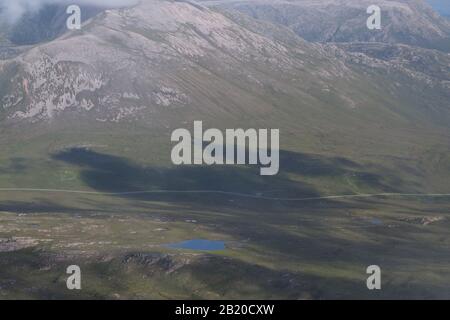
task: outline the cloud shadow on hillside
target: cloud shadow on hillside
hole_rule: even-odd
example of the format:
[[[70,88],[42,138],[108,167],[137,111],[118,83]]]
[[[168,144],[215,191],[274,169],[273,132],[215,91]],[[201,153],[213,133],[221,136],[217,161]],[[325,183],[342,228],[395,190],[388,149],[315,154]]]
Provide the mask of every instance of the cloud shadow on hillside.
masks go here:
[[[121,157],[100,153],[92,150],[80,148],[72,148],[53,155],[52,158],[81,168],[81,179],[89,187],[99,192],[109,193],[142,192],[151,190],[186,191],[195,191],[199,190],[227,192],[254,196],[256,198],[245,198],[249,202],[260,201],[259,196],[275,198],[312,198],[322,196],[312,185],[298,180],[299,177],[322,178],[356,174],[362,182],[370,186],[389,191],[396,191],[383,183],[383,176],[363,171],[360,165],[344,158],[334,158],[283,151],[280,152],[280,173],[275,176],[260,176],[258,166],[189,166],[167,167],[143,167]],[[140,200],[178,202],[183,202],[218,205],[236,196],[228,194],[200,193],[181,193],[142,193],[117,195]]]

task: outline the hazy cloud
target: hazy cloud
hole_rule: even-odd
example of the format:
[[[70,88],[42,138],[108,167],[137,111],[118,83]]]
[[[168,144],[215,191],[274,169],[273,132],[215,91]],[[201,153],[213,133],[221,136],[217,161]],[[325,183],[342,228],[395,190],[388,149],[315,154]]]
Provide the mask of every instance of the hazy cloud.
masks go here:
[[[89,5],[112,8],[113,7],[124,6],[136,4],[139,0],[0,0],[0,19],[9,23],[13,23],[19,19],[22,15],[28,12],[35,12],[39,10],[42,6],[50,4],[64,4],[68,5],[73,4],[85,5]]]

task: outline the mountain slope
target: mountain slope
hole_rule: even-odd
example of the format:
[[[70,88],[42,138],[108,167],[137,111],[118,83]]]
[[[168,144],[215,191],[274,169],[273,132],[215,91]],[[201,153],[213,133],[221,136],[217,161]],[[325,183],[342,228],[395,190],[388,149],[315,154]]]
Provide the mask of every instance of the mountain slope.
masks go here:
[[[368,43],[346,43],[342,44],[339,44],[339,47],[348,52],[358,52],[377,59],[391,62],[391,63],[425,75],[437,80],[447,83],[450,81],[450,55],[439,51],[398,44]]]
[[[343,52],[337,53],[344,57],[338,59],[334,49],[309,44],[293,36],[283,39],[267,36],[267,29],[274,31],[275,27],[266,26],[258,31],[258,27],[251,26],[252,21],[240,17],[242,26],[235,22],[233,16],[226,17],[219,13],[187,3],[175,2],[148,1],[139,8],[108,11],[97,18],[80,32],[70,33],[50,43],[33,48],[16,59],[2,62],[3,68],[16,65],[19,70],[2,99],[4,111],[3,115],[10,119],[49,119],[64,110],[78,110],[90,112],[92,117],[102,121],[136,117],[138,113],[148,114],[169,106],[175,107],[192,106],[213,112],[221,113],[230,105],[238,105],[237,110],[247,108],[249,113],[259,110],[271,110],[273,106],[264,101],[265,88],[270,87],[272,91],[308,101],[312,98],[321,101],[323,93],[311,93],[312,88],[325,87],[339,79],[346,79],[347,83],[335,84],[334,99],[343,99],[356,108],[359,94],[351,98],[350,90],[355,78],[369,86],[371,79],[353,68],[355,64],[344,66],[341,62],[352,59]],[[231,95],[220,101],[223,91],[236,92]],[[395,65],[378,65],[379,69],[395,69]],[[367,61],[369,66],[375,66],[371,61]],[[378,71],[374,69],[373,76],[377,76]],[[412,81],[418,80],[412,75]]]

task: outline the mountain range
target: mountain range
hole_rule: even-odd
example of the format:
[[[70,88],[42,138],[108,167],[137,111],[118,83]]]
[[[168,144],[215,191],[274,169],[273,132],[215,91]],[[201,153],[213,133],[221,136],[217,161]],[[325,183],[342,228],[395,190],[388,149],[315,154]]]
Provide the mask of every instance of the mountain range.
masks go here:
[[[374,298],[365,288],[365,267],[380,262],[390,271],[386,276],[391,286],[381,292],[380,298],[448,297],[448,268],[441,262],[448,258],[448,198],[420,196],[449,194],[450,134],[450,23],[422,0],[376,0],[382,9],[382,30],[367,30],[367,7],[373,0],[254,0],[183,1],[143,0],[137,5],[118,8],[86,6],[81,30],[65,31],[65,7],[54,4],[24,15],[13,25],[7,25],[0,36],[0,211],[8,222],[0,230],[0,279],[19,276],[28,298],[36,293],[46,297],[68,297],[70,293],[45,288],[40,276],[49,269],[56,284],[61,278],[55,271],[76,257],[84,262],[91,281],[83,297],[111,297],[105,288],[118,291],[112,297],[201,298]],[[170,161],[171,133],[178,128],[190,128],[197,119],[212,128],[280,128],[280,174],[266,179],[248,167],[174,167]],[[222,254],[171,252],[166,245],[191,238],[226,239],[228,246]],[[17,287],[0,282],[0,289],[19,296]],[[105,278],[118,280],[104,287]],[[39,265],[38,271],[30,271],[33,265]]]
[[[254,1],[230,0],[204,1],[206,5],[222,7],[239,11],[256,18],[284,25],[306,40],[321,42],[370,42],[399,43],[446,50],[448,51],[450,24],[449,20],[440,16],[424,0],[385,0],[375,2],[382,9],[382,29],[378,32],[373,32],[366,27],[366,21],[368,17],[367,8],[375,3],[369,0],[358,1],[352,0],[336,1],[332,0],[300,0],[288,1],[282,0],[270,1],[258,0]]]

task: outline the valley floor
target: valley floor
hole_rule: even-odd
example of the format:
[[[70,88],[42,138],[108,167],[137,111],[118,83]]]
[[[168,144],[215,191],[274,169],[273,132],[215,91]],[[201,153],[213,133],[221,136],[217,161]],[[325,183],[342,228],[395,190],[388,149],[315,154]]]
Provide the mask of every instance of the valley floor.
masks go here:
[[[58,195],[58,205],[50,195],[34,192],[2,192],[0,202],[0,297],[4,299],[22,298],[31,299],[37,298],[162,299],[202,298],[213,299],[325,299],[340,298],[349,299],[450,298],[448,284],[450,277],[449,245],[450,197],[430,198],[387,197],[305,201],[300,203],[255,199],[251,200],[228,195],[201,195],[202,201],[195,195],[173,196],[153,195],[146,199],[127,196],[107,196],[83,194]],[[191,239],[225,240],[226,250],[210,252],[167,248],[167,244]],[[66,267],[75,264],[82,268],[82,291],[69,291],[66,287]],[[366,268],[370,265],[380,265],[382,272],[382,291],[369,291],[366,286]]]

